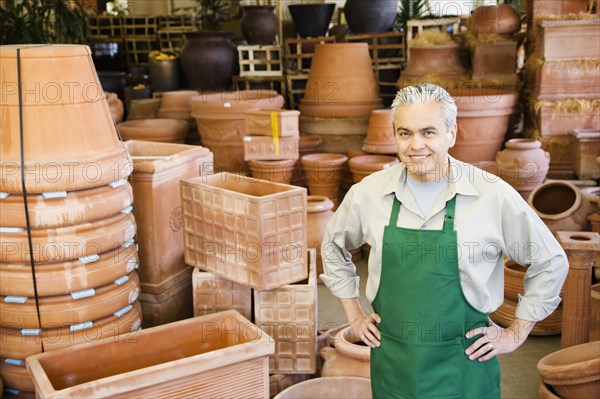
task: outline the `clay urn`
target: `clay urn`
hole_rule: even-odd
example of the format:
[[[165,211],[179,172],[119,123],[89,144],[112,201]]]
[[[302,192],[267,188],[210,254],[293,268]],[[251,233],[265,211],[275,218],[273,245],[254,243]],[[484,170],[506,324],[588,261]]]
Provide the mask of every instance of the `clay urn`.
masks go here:
[[[324,362],[321,373],[322,377],[345,376],[351,376],[365,378],[370,378],[370,348],[363,343],[358,337],[355,337],[350,326],[348,326],[336,334],[334,341],[335,343],[335,348],[331,347],[326,347],[320,350],[320,355],[324,358]]]
[[[131,171],[129,167],[130,160],[119,141],[110,109],[92,61],[89,47],[82,45],[0,45],[0,84],[3,94],[0,99],[2,142],[0,149],[0,192],[22,193],[21,174],[21,151],[20,126],[22,121],[23,131],[23,149],[25,160],[25,184],[28,193],[71,191],[98,187],[127,177]],[[22,90],[22,118],[19,113],[18,76],[19,68],[21,72]],[[17,49],[21,55],[20,68],[17,67]]]
[[[518,31],[521,26],[520,17],[512,5],[508,4],[499,4],[501,5],[489,6],[480,6],[475,9],[470,19],[470,29],[473,33],[480,34],[487,34],[491,33],[498,34],[512,34]]]
[[[600,341],[594,341],[583,344],[577,345],[554,352],[544,357],[538,362],[537,367],[545,383],[551,386],[559,397],[567,399],[592,399],[597,398],[600,391],[600,358],[598,355],[600,352]]]
[[[383,109],[379,110],[373,110],[369,119],[369,123],[366,137],[363,143],[362,149],[368,153],[377,154],[393,154],[397,152],[397,148],[394,136],[392,121],[392,114],[390,109]]]
[[[174,119],[140,119],[138,120],[130,120],[120,123],[118,127],[123,140],[138,140],[172,143],[184,143],[189,127],[186,121]]]
[[[375,172],[389,168],[399,163],[398,159],[394,157],[382,155],[363,155],[354,157],[349,160],[349,167],[353,174],[354,182],[357,183],[361,181],[365,177]]]
[[[549,169],[550,159],[550,154],[542,149],[540,141],[529,139],[511,139],[506,142],[504,150],[497,153],[495,159],[498,172],[500,177],[516,189],[522,195],[524,199],[528,198],[530,192],[536,187],[543,183]]]
[[[590,212],[590,205],[586,198],[582,196],[580,190],[574,185],[565,181],[552,181],[544,183],[533,190],[527,199],[529,204],[552,232],[563,231],[581,231],[585,230],[587,223],[586,217]]]
[[[122,101],[118,97],[116,93],[106,92],[107,99],[109,108],[112,116],[115,123],[119,123],[123,120],[124,112],[124,106]]]
[[[243,35],[249,45],[271,45],[274,43],[279,31],[279,21],[273,12],[275,8],[274,6],[264,5],[259,5],[255,6],[247,6],[243,7],[244,14],[240,21],[241,29]]]
[[[317,136],[300,136],[298,145],[299,151],[299,158],[296,162],[294,172],[293,172],[291,184],[306,187],[307,185],[306,179],[304,173],[300,159],[302,156],[310,154],[319,152],[322,142],[321,138]]]
[[[308,398],[331,399],[347,398],[360,399],[372,399],[370,379],[355,377],[321,377],[300,382],[285,389],[275,396],[274,399],[304,399]]]
[[[254,160],[248,161],[248,164],[253,177],[264,180],[268,180],[277,183],[290,184],[292,176],[296,163],[296,159],[290,159],[288,160],[266,161]]]
[[[471,163],[486,161],[494,161],[496,154],[501,148],[508,130],[510,116],[515,112],[518,98],[518,94],[511,90],[506,90],[495,87],[481,88],[465,88],[448,89],[449,94],[455,99],[458,110],[457,120],[458,131],[455,145],[449,151],[450,155],[464,162]]]
[[[441,45],[417,46],[412,46],[409,48],[410,56],[407,67],[402,71],[400,81],[416,81],[429,75],[434,75],[441,79],[458,79],[466,76],[466,71],[460,61],[459,44],[439,44]]]
[[[308,184],[309,193],[312,195],[318,195],[328,197],[334,204],[334,209],[336,209],[340,202],[339,192],[343,166],[347,163],[348,159],[345,155],[330,153],[315,153],[301,157],[301,161]]]
[[[305,96],[300,102],[299,109],[303,116],[318,117],[361,117],[368,118],[372,110],[382,108],[383,104],[379,94],[378,84],[373,71],[367,43],[351,43],[321,44],[316,46],[306,86]]]
[[[307,198],[307,225],[308,247],[317,249],[317,275],[323,274],[323,265],[321,255],[321,246],[327,223],[334,213],[333,210],[334,205],[332,201],[325,196],[309,195]],[[322,283],[321,279],[317,279],[318,283]]]
[[[248,174],[250,173],[247,163],[244,159],[245,111],[262,109],[271,110],[281,109],[284,104],[284,98],[275,91],[267,90],[247,90],[240,91],[213,93],[204,93],[190,99],[192,117],[196,120],[197,128],[203,144],[213,152],[215,167],[215,172],[226,171]]]

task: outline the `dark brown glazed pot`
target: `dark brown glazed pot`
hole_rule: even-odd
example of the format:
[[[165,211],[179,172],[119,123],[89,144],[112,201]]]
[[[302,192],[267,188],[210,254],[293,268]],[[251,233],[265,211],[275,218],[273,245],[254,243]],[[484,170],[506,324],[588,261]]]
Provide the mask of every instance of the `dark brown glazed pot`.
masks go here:
[[[180,56],[180,60],[184,73],[185,77],[191,88],[201,91],[207,91],[228,90],[231,86],[231,78],[236,72],[238,66],[237,61],[237,49],[235,45],[231,40],[232,33],[228,32],[194,32],[186,34],[186,41],[181,50]]]
[[[244,15],[241,20],[241,31],[248,44],[253,45],[272,45],[278,33],[279,23],[278,19],[272,11],[276,8],[273,6],[249,6],[243,7]]]
[[[368,1],[358,0],[346,0],[344,7],[344,13],[351,31],[355,34],[370,33],[380,33],[392,30],[397,9],[397,0],[372,0]]]

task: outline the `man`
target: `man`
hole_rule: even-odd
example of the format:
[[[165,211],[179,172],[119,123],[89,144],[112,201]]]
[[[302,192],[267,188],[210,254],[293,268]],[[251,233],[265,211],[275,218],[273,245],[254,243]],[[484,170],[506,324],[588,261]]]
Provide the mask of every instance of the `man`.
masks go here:
[[[512,352],[524,342],[535,323],[551,314],[560,302],[559,293],[568,271],[566,255],[550,231],[514,189],[498,178],[450,157],[447,152],[455,143],[457,131],[455,102],[446,91],[432,84],[422,84],[400,90],[392,105],[392,117],[400,164],[369,176],[351,188],[328,225],[322,247],[324,274],[320,277],[341,302],[354,334],[371,347],[371,379],[374,398],[500,398],[500,372],[496,355]],[[520,298],[514,323],[505,330],[490,322],[487,315],[503,303],[503,259],[505,255],[528,268],[525,278],[525,293]],[[371,246],[366,294],[376,313],[365,315],[359,303],[359,281],[348,250],[359,247],[366,242]]]

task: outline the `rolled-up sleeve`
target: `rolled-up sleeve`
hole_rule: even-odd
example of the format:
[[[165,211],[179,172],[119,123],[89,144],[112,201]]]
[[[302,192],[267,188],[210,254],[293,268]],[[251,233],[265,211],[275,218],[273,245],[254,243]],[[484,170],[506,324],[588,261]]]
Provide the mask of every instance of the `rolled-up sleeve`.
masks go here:
[[[360,247],[364,242],[360,214],[360,208],[355,196],[354,191],[351,187],[338,209],[328,223],[323,239],[321,253],[323,264],[324,273],[320,275],[321,279],[335,296],[341,298],[355,298],[359,296],[359,278],[356,273],[356,268],[352,260],[352,256],[347,250]]]
[[[503,211],[503,226],[505,242],[509,257],[519,264],[527,267],[524,280],[525,293],[519,296],[519,301],[516,311],[516,317],[525,320],[537,322],[546,318],[557,308],[561,301],[560,292],[568,273],[568,261],[564,251],[552,233],[528,204],[519,198],[512,198],[505,205]]]

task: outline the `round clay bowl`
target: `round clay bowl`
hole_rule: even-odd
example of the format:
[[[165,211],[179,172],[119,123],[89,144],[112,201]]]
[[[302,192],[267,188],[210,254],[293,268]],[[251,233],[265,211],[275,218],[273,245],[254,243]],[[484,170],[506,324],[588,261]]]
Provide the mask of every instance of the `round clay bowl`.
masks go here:
[[[329,166],[333,168],[339,168],[349,159],[344,155],[340,154],[328,153],[316,153],[303,156],[301,159],[302,164],[305,169],[318,168],[322,168],[326,166]]]
[[[190,90],[182,90],[178,91],[171,91],[163,93],[161,99],[162,100],[160,109],[164,111],[171,110],[190,110],[191,106],[190,102],[191,98],[200,94],[198,91]]]
[[[67,226],[104,219],[116,214],[132,205],[133,201],[132,186],[127,183],[114,188],[108,185],[96,188],[68,192],[65,198],[45,198],[38,194],[27,195],[30,226],[34,228],[43,228]],[[13,194],[0,201],[0,219],[3,227],[26,227],[25,209],[22,194]]]
[[[545,382],[552,387],[555,392],[561,397],[567,399],[588,399],[597,398],[600,391],[600,351],[600,340],[578,345],[557,351],[546,356],[538,362],[537,367]]]
[[[352,157],[349,161],[349,167],[353,174],[355,183],[362,181],[362,179],[371,174],[378,171],[389,168],[399,163],[398,159],[393,157],[381,155],[362,155],[360,156]]]
[[[142,119],[138,120],[132,120],[123,122],[118,125],[119,130],[123,140],[137,140],[161,142],[172,143],[184,143],[185,137],[188,133],[189,127],[188,123],[184,121],[175,119]]]
[[[33,258],[36,263],[53,262],[60,262],[77,259],[82,257],[106,252],[118,247],[123,243],[133,238],[136,232],[136,226],[133,214],[126,214],[120,213],[108,218],[92,222],[71,226],[60,227],[51,229],[31,229],[31,238],[33,245]],[[26,229],[12,233],[3,233],[0,237],[3,250],[0,254],[0,262],[13,263],[29,263],[30,259],[28,236]]]
[[[127,276],[127,281],[113,282],[94,290],[93,296],[76,299],[71,295],[65,295],[39,298],[39,305],[42,329],[60,328],[103,318],[124,308],[135,301],[140,293],[140,283],[136,272],[132,272]],[[25,303],[1,303],[0,310],[0,326],[10,328],[35,328],[39,325],[35,302],[35,298],[28,298]]]
[[[252,176],[258,179],[266,180],[278,183],[289,184],[291,180],[296,161],[296,160],[266,161],[259,161],[253,160],[248,162],[249,167],[252,173]]]
[[[180,110],[167,110],[159,109],[157,114],[158,118],[173,119],[189,121],[191,118],[192,122],[193,120],[191,117],[191,113],[190,109]]]
[[[80,343],[95,341],[104,338],[136,331],[141,325],[142,309],[139,301],[135,301],[132,305],[126,306],[118,315],[112,314],[106,317],[93,321],[88,328],[72,331],[69,326],[58,328],[41,330],[40,335],[23,335],[20,329],[3,328],[3,343],[0,349],[0,356],[16,359],[24,359],[29,356],[42,352],[40,341],[43,339],[45,351],[54,350]]]
[[[88,263],[78,260],[56,263],[36,264],[35,269],[38,295],[42,297],[68,294],[105,285],[129,273],[138,266],[136,245],[126,247],[120,246],[115,249],[98,255],[98,259]],[[31,265],[23,263],[17,264],[0,263],[0,295],[7,296],[18,296],[35,297],[32,276]]]
[[[355,377],[322,377],[301,382],[290,387],[284,390],[274,397],[274,399],[305,399],[309,398],[330,399],[350,398],[359,399],[372,399],[370,379]]]
[[[158,112],[161,105],[161,99],[153,99],[140,99],[132,100],[130,104],[129,112],[127,116],[127,120],[146,119],[157,118]]]
[[[541,218],[551,231],[580,231],[584,230],[587,223],[586,217],[590,206],[588,202],[581,194],[580,190],[574,185],[565,181],[554,181],[544,183],[533,190],[528,197],[528,203]]]
[[[482,33],[509,34],[517,32],[520,28],[520,17],[512,5],[508,4],[504,4],[496,6],[480,6],[475,9],[470,19],[470,28],[472,32],[477,34]]]

